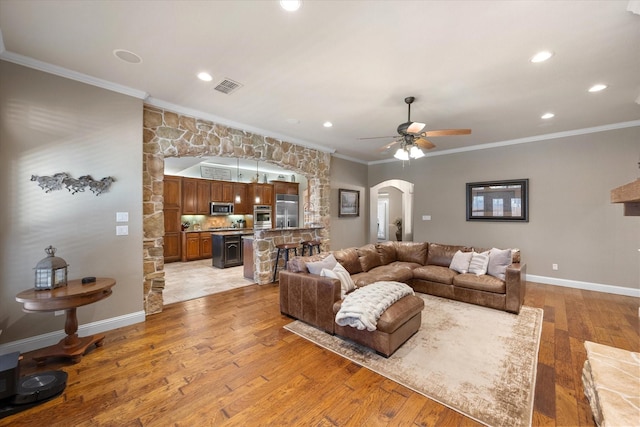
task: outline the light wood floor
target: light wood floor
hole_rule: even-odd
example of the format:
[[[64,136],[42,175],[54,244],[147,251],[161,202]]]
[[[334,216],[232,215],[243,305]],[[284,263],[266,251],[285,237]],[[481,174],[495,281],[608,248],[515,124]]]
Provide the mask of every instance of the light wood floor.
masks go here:
[[[69,373],[68,385],[62,396],[19,414],[0,420],[0,425],[25,426],[45,425],[49,426],[94,425],[125,426],[293,425],[306,426],[435,426],[478,425],[470,419],[286,331],[282,327],[292,320],[279,313],[277,285],[253,285],[197,299],[170,305],[161,313],[148,317],[146,322],[108,332],[104,346],[90,351],[76,366],[54,361],[38,369],[26,353],[21,365],[21,375],[52,369],[62,369]],[[544,322],[539,358],[533,425],[569,426],[594,425],[582,387],[581,370],[586,357],[583,342],[587,340],[640,352],[638,299],[634,298],[528,283],[525,304],[545,309]]]

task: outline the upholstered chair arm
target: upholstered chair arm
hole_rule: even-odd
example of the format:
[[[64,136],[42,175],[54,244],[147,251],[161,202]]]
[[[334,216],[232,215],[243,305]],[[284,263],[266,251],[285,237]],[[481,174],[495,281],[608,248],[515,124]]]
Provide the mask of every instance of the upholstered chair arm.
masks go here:
[[[334,323],[333,304],[341,298],[341,285],[339,280],[307,273],[295,273],[283,269],[279,274],[280,296],[280,309],[282,313],[316,326],[332,334],[334,333]]]
[[[526,264],[518,263],[513,263],[507,267],[505,274],[506,288],[506,311],[518,314],[524,301],[525,288],[526,284]]]

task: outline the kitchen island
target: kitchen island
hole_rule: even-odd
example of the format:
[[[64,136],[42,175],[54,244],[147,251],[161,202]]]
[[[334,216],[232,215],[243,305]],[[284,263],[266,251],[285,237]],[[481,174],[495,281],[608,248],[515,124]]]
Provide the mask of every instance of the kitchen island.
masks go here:
[[[219,268],[225,268],[243,265],[242,236],[250,236],[254,233],[253,229],[227,229],[219,231],[215,230],[210,232],[211,240],[212,266]]]

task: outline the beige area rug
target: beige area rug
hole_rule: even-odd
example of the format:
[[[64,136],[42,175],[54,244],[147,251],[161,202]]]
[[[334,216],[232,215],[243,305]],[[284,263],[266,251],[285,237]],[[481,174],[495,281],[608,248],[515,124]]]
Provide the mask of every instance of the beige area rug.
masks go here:
[[[253,280],[246,279],[243,275],[243,266],[220,269],[212,266],[212,259],[206,259],[188,262],[177,262],[165,264],[165,287],[163,293],[163,299],[164,305],[185,301],[253,284]]]
[[[425,300],[421,329],[391,356],[387,359],[369,349],[337,336],[332,336],[300,321],[295,321],[285,326],[288,330],[401,384],[466,416],[490,426],[531,426],[538,353],[541,333],[543,310],[524,306],[519,315],[422,294],[417,294]]]

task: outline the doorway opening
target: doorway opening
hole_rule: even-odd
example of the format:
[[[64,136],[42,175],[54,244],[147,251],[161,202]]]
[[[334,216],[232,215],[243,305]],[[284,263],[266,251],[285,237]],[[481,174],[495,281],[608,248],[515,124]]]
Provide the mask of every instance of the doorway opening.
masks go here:
[[[414,184],[403,180],[394,179],[382,182],[370,188],[370,217],[373,218],[375,214],[379,212],[379,201],[388,200],[388,206],[389,212],[387,216],[387,223],[392,225],[387,233],[387,240],[396,240],[391,230],[395,231],[393,224],[396,218],[402,219],[402,240],[407,241],[413,241],[413,198]],[[378,233],[378,221],[371,220],[370,223],[369,243],[374,243],[379,240]],[[391,197],[397,191],[398,197]]]

